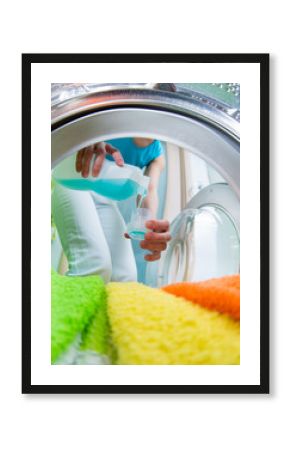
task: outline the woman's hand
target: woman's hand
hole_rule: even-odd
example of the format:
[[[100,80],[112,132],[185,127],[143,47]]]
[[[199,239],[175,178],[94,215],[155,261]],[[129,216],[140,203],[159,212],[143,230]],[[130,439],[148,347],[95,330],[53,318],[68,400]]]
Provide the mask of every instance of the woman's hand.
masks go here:
[[[145,235],[145,239],[140,242],[140,247],[143,249],[148,250],[152,253],[148,253],[143,257],[147,261],[155,261],[160,259],[162,251],[166,250],[167,244],[171,239],[169,231],[169,222],[164,220],[153,220],[153,219],[146,222],[146,228],[150,230]],[[129,239],[129,235],[126,232],[125,237]]]
[[[145,235],[145,239],[139,243],[142,249],[149,250],[151,253],[145,255],[144,258],[147,261],[155,261],[160,259],[162,251],[166,250],[167,246],[167,242],[171,241],[171,237],[169,231],[169,222],[164,220],[150,220],[145,223],[147,229],[152,231],[148,231]]]
[[[87,147],[77,152],[75,167],[77,172],[81,172],[82,176],[86,179],[89,175],[90,166],[92,158],[96,155],[94,163],[92,169],[92,176],[96,178],[99,174],[106,156],[106,154],[110,154],[114,159],[118,166],[123,166],[124,162],[123,158],[119,150],[111,145],[105,142],[100,142],[93,145]]]

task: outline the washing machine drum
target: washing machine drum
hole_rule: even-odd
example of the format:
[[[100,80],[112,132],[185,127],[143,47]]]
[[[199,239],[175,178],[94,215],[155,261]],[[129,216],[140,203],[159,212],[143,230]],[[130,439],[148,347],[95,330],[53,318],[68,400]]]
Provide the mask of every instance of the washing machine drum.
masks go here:
[[[171,282],[198,280],[226,274],[239,272],[239,182],[240,168],[239,145],[239,126],[237,109],[216,100],[211,99],[197,92],[175,85],[174,89],[161,88],[172,84],[159,84],[152,87],[145,85],[55,85],[52,91],[52,129],[51,142],[52,168],[69,155],[95,142],[124,137],[149,137],[169,142],[179,148],[185,149],[202,159],[220,174],[224,182],[209,186],[197,193],[171,223],[172,239],[155,272],[155,281],[151,282],[154,264],[148,264],[146,279],[150,285],[163,285]]]

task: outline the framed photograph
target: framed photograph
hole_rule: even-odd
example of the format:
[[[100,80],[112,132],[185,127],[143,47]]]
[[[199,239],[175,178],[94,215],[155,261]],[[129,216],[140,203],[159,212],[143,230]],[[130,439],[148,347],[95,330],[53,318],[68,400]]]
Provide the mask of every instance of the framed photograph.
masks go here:
[[[22,54],[22,142],[23,146],[22,249],[23,294],[22,302],[22,393],[189,393],[269,393],[269,54]]]

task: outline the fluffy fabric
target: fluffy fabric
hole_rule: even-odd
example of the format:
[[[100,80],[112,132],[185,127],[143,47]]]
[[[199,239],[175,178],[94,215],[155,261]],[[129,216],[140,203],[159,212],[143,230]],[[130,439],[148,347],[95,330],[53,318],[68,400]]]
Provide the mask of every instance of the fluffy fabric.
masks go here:
[[[51,360],[53,364],[64,353],[75,340],[81,332],[83,336],[82,343],[83,348],[94,350],[101,353],[105,352],[106,347],[107,337],[105,294],[105,287],[103,282],[100,277],[96,276],[84,277],[69,277],[60,275],[52,270],[51,279]],[[91,321],[94,317],[94,338],[89,334],[86,336],[87,329]],[[97,328],[95,324],[95,320],[99,320],[100,326]]]
[[[208,280],[203,282],[193,283],[185,282],[173,284],[163,287],[162,289],[167,292],[187,299],[194,303],[215,311],[227,314],[236,320],[240,319],[240,275],[232,275]]]
[[[82,339],[81,350],[92,351],[100,353],[101,355],[110,354],[110,344],[109,346],[110,335],[107,311],[106,295],[102,295],[95,311],[94,316],[84,331],[83,330]]]
[[[139,283],[110,283],[106,286],[108,297],[108,311],[112,334],[112,342],[117,352],[116,359],[116,364],[151,365],[170,364],[181,365],[204,364],[239,364],[240,359],[239,332],[239,322],[232,320],[229,316],[220,314],[158,289],[150,288]]]

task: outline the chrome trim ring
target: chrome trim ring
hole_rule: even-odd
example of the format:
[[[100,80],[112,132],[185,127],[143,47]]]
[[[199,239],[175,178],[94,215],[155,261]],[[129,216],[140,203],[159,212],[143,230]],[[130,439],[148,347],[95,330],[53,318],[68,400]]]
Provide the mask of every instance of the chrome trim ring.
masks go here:
[[[229,184],[239,198],[240,159],[239,154],[239,145],[236,140],[208,125],[196,119],[191,119],[172,112],[140,108],[117,108],[86,115],[65,124],[55,129],[51,135],[52,168],[65,157],[87,146],[99,141],[123,137],[148,137],[171,142],[179,147],[187,149],[206,161],[216,169]]]
[[[237,110],[215,100],[214,101],[207,97],[190,90],[178,88],[176,92],[171,92],[149,88],[145,86],[135,85],[118,84],[116,85],[94,85],[93,92],[87,93],[70,98],[59,103],[53,103],[52,108],[52,126],[54,129],[60,125],[84,115],[89,114],[102,109],[121,107],[139,106],[161,109],[176,113],[179,113],[191,118],[196,118],[213,125],[217,128],[224,131],[239,141],[239,123],[235,118]],[[85,84],[84,88],[90,89]]]

